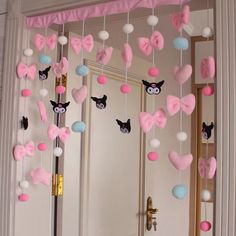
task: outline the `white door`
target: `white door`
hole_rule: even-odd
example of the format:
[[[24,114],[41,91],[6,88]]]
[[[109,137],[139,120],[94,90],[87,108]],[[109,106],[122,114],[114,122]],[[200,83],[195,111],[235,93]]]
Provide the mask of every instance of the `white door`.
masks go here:
[[[120,92],[120,87],[124,80],[122,75],[111,71],[107,72],[108,83],[104,86],[98,86],[96,79],[100,72],[93,71],[91,67],[90,78],[87,80],[90,91],[89,95],[98,98],[104,98],[105,94],[107,97],[105,109],[98,109],[96,105],[96,99],[88,99],[87,105],[86,120],[89,129],[84,148],[87,149],[82,157],[83,181],[82,187],[83,195],[81,201],[81,209],[82,211],[80,236],[135,236],[142,235],[142,227],[143,222],[142,218],[143,170],[143,139],[139,128],[138,115],[143,108],[143,94],[141,84],[141,79],[129,78],[129,83],[132,87],[132,92],[127,97],[127,109],[126,105],[125,95]],[[130,118],[131,128],[130,133],[122,133],[116,119],[125,123]]]

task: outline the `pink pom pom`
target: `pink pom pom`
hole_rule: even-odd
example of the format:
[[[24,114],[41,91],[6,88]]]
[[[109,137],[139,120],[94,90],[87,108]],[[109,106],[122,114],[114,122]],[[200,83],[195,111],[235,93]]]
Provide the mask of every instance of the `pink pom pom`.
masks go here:
[[[154,67],[150,67],[148,71],[148,75],[152,77],[154,77],[158,76],[160,72],[158,68]]]
[[[210,86],[205,86],[202,90],[202,94],[205,96],[210,96],[214,94],[214,87]]]
[[[24,97],[28,97],[32,95],[32,93],[30,89],[25,89],[21,90],[21,95]]]
[[[22,195],[21,193],[18,197],[18,200],[22,202],[25,202],[29,200],[29,195],[27,194],[22,193]]]
[[[157,161],[155,160],[159,159],[159,154],[156,152],[150,152],[147,154],[147,158],[151,161]]]
[[[64,86],[60,85],[58,86],[56,86],[55,90],[57,94],[63,94],[65,91],[66,90]]]
[[[97,78],[97,82],[102,85],[107,83],[107,77],[103,75],[99,75]]]
[[[131,86],[127,84],[122,84],[120,88],[120,91],[125,94],[127,94],[131,92]]]
[[[41,151],[45,151],[47,149],[47,145],[44,143],[39,143],[38,146],[38,150]]]
[[[201,221],[200,224],[200,230],[206,232],[210,230],[211,228],[211,223],[208,221]]]

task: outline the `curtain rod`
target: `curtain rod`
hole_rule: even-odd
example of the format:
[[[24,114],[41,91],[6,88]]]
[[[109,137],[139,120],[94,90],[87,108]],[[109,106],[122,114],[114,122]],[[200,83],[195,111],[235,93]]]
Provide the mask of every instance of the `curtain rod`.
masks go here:
[[[46,28],[53,24],[59,24],[59,25],[71,22],[81,21],[86,19],[108,15],[124,13],[131,11],[138,8],[155,8],[166,5],[178,5],[183,4],[188,2],[190,0],[116,0],[112,1],[78,8],[56,12],[51,13],[37,16],[26,17],[26,24],[27,28]]]

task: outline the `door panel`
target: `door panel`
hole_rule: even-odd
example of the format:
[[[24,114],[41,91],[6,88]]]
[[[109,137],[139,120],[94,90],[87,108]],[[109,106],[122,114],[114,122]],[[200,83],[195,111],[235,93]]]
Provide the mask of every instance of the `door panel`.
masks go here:
[[[89,102],[90,111],[86,112],[89,117],[89,124],[90,130],[86,145],[84,146],[88,148],[87,156],[85,155],[83,160],[86,164],[88,172],[87,176],[83,185],[81,185],[86,187],[81,191],[87,191],[83,197],[82,208],[84,213],[82,216],[82,224],[83,232],[81,236],[121,236],[135,236],[140,235],[139,232],[141,220],[140,197],[142,170],[142,161],[143,141],[139,126],[138,115],[142,108],[142,94],[141,83],[131,79],[130,83],[132,86],[132,92],[128,97],[128,110],[125,112],[125,97],[120,91],[120,86],[124,80],[120,74],[108,74],[108,83],[103,88],[97,85],[96,78],[99,74],[97,73],[91,73],[88,83],[90,90],[90,96],[101,97],[107,94],[107,107],[103,110],[96,108],[95,102],[91,100]],[[123,134],[120,130],[116,120],[126,121],[129,117],[131,120],[131,132],[128,134]],[[87,217],[85,212],[87,204]],[[87,218],[87,222],[83,220]]]

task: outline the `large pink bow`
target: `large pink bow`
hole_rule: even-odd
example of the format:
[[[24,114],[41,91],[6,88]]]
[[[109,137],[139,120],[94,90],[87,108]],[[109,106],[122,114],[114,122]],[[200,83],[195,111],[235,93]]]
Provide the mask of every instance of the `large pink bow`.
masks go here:
[[[82,48],[88,52],[91,52],[94,46],[94,43],[93,36],[90,34],[82,38],[74,37],[71,38],[70,41],[71,46],[73,50],[76,54],[79,54],[81,50],[81,48]]]
[[[194,110],[196,101],[195,102],[195,97],[193,94],[189,94],[189,95],[184,96],[186,97],[179,98],[171,95],[167,96],[167,109],[170,115],[172,116],[175,115],[181,108],[187,115],[191,115],[191,114],[193,111]]]
[[[52,140],[56,139],[56,137],[59,137],[62,142],[65,143],[65,141],[69,138],[70,134],[70,129],[67,127],[59,128],[54,124],[50,124],[52,125],[49,125],[47,133],[48,133],[48,137]]]
[[[57,43],[57,35],[55,34],[49,35],[51,36],[44,37],[44,36],[40,34],[36,34],[34,40],[34,44],[36,48],[40,51],[41,50],[45,47],[46,44],[51,50],[55,48]]]
[[[188,24],[189,21],[189,17],[190,9],[188,5],[184,5],[182,11],[172,15],[171,18],[172,24],[177,31],[180,32],[185,24]]]
[[[66,57],[62,57],[61,61],[58,63],[54,63],[52,66],[53,71],[57,78],[61,78],[61,76],[66,74],[68,71],[69,65],[68,61]]]
[[[17,76],[21,79],[26,76],[31,80],[34,80],[36,75],[36,71],[37,69],[35,64],[30,65],[28,66],[25,64],[21,62],[17,65]]]
[[[167,120],[166,114],[164,110],[162,109],[160,109],[153,114],[153,115],[147,112],[141,112],[139,115],[139,119],[140,125],[144,133],[145,133],[149,132],[154,125],[155,125],[160,128],[164,128],[166,124]]]
[[[215,75],[215,61],[214,57],[210,56],[206,58],[203,58],[201,62],[200,67],[201,78],[205,79],[208,78],[213,78]]]
[[[142,37],[138,38],[138,44],[139,48],[143,54],[147,56],[151,54],[153,50],[153,48],[157,50],[162,50],[164,46],[164,40],[163,36],[160,32],[156,31],[154,31],[151,36],[150,39],[145,37]]]
[[[113,49],[112,47],[107,47],[105,48],[102,47],[98,48],[96,55],[96,62],[99,63],[104,64],[102,65],[107,65],[110,60],[112,55]]]
[[[34,145],[33,141],[29,141],[25,146],[21,145],[19,145],[19,144],[14,147],[13,154],[16,161],[19,161],[20,160],[27,155],[28,156],[33,156],[34,154],[35,149],[35,145]]]

